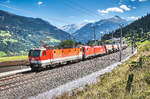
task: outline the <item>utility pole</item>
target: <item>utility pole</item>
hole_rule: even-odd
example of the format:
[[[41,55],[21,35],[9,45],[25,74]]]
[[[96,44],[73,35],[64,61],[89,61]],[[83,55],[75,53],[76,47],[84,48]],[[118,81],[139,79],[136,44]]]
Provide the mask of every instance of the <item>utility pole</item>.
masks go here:
[[[101,46],[102,44],[102,34],[105,32],[101,31],[100,33],[101,41]]]
[[[122,28],[123,24],[120,24],[120,28],[121,32],[120,37],[120,63],[122,59]]]
[[[100,32],[100,35],[102,41],[102,32]]]
[[[133,52],[134,48],[134,36],[132,32],[132,42],[131,40],[132,44],[132,55],[134,51]]]
[[[133,55],[134,51],[136,43],[136,37],[135,33],[138,32],[134,30],[130,33],[132,33],[132,41],[131,39],[132,45],[132,53]]]
[[[93,29],[94,27],[94,42],[96,46],[96,27],[94,25]]]
[[[113,30],[112,32],[112,45],[113,43]]]
[[[143,35],[143,28],[140,28],[141,32],[140,33],[140,39]]]

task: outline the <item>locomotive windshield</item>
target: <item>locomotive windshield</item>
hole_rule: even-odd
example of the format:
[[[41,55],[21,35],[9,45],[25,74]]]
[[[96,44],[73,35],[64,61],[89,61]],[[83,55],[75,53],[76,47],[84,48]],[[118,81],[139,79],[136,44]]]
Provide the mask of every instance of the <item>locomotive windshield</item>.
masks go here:
[[[35,57],[39,57],[41,52],[40,50],[30,50],[29,55],[30,56]]]

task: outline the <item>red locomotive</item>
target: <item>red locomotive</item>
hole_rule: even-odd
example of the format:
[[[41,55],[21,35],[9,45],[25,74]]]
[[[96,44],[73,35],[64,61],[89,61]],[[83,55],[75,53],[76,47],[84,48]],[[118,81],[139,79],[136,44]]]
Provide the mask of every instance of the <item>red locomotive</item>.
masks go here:
[[[85,59],[92,57],[93,57],[106,54],[114,52],[119,50],[120,48],[119,44],[108,44],[110,45],[96,46],[83,46],[79,48],[72,48],[56,49],[51,49],[41,48],[31,49],[29,52],[29,58],[30,66],[34,71],[37,70],[42,69],[40,68],[45,68],[53,66],[57,64],[67,63],[70,62],[77,61]],[[125,48],[128,46],[124,44],[123,43],[123,48]]]

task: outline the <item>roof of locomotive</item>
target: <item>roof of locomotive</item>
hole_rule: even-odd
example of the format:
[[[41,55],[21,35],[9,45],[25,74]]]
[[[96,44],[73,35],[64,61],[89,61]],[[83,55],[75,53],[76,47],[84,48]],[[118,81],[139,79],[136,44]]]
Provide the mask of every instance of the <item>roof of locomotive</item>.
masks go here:
[[[92,46],[81,46],[84,48],[90,48]]]
[[[98,48],[103,46],[105,45],[102,45],[98,46],[81,46],[84,48]]]
[[[97,46],[94,46],[94,48],[95,48],[103,47],[105,45],[101,45]]]
[[[33,48],[30,50],[46,50],[46,48],[42,47],[38,48]]]
[[[64,48],[60,47],[50,47],[48,48],[41,47],[37,48],[33,48],[30,50],[47,50],[56,49],[54,50],[58,49],[62,49],[75,48],[82,48],[80,47],[68,47]]]

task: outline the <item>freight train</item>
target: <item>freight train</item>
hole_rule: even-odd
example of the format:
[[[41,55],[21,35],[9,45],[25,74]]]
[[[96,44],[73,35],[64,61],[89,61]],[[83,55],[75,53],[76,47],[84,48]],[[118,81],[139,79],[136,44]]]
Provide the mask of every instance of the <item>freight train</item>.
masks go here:
[[[58,66],[58,64],[70,63],[76,61],[80,61],[90,58],[103,55],[112,53],[116,52],[120,50],[120,45],[118,44],[108,44],[110,45],[106,44],[108,45],[96,46],[84,46],[76,48],[64,48],[56,49],[50,48],[52,49],[43,48],[39,48],[31,49],[29,52],[29,58],[30,66],[33,71],[38,71],[42,69],[42,68],[46,68],[56,66]],[[123,49],[127,47],[126,43],[125,45],[124,43],[122,46]]]

